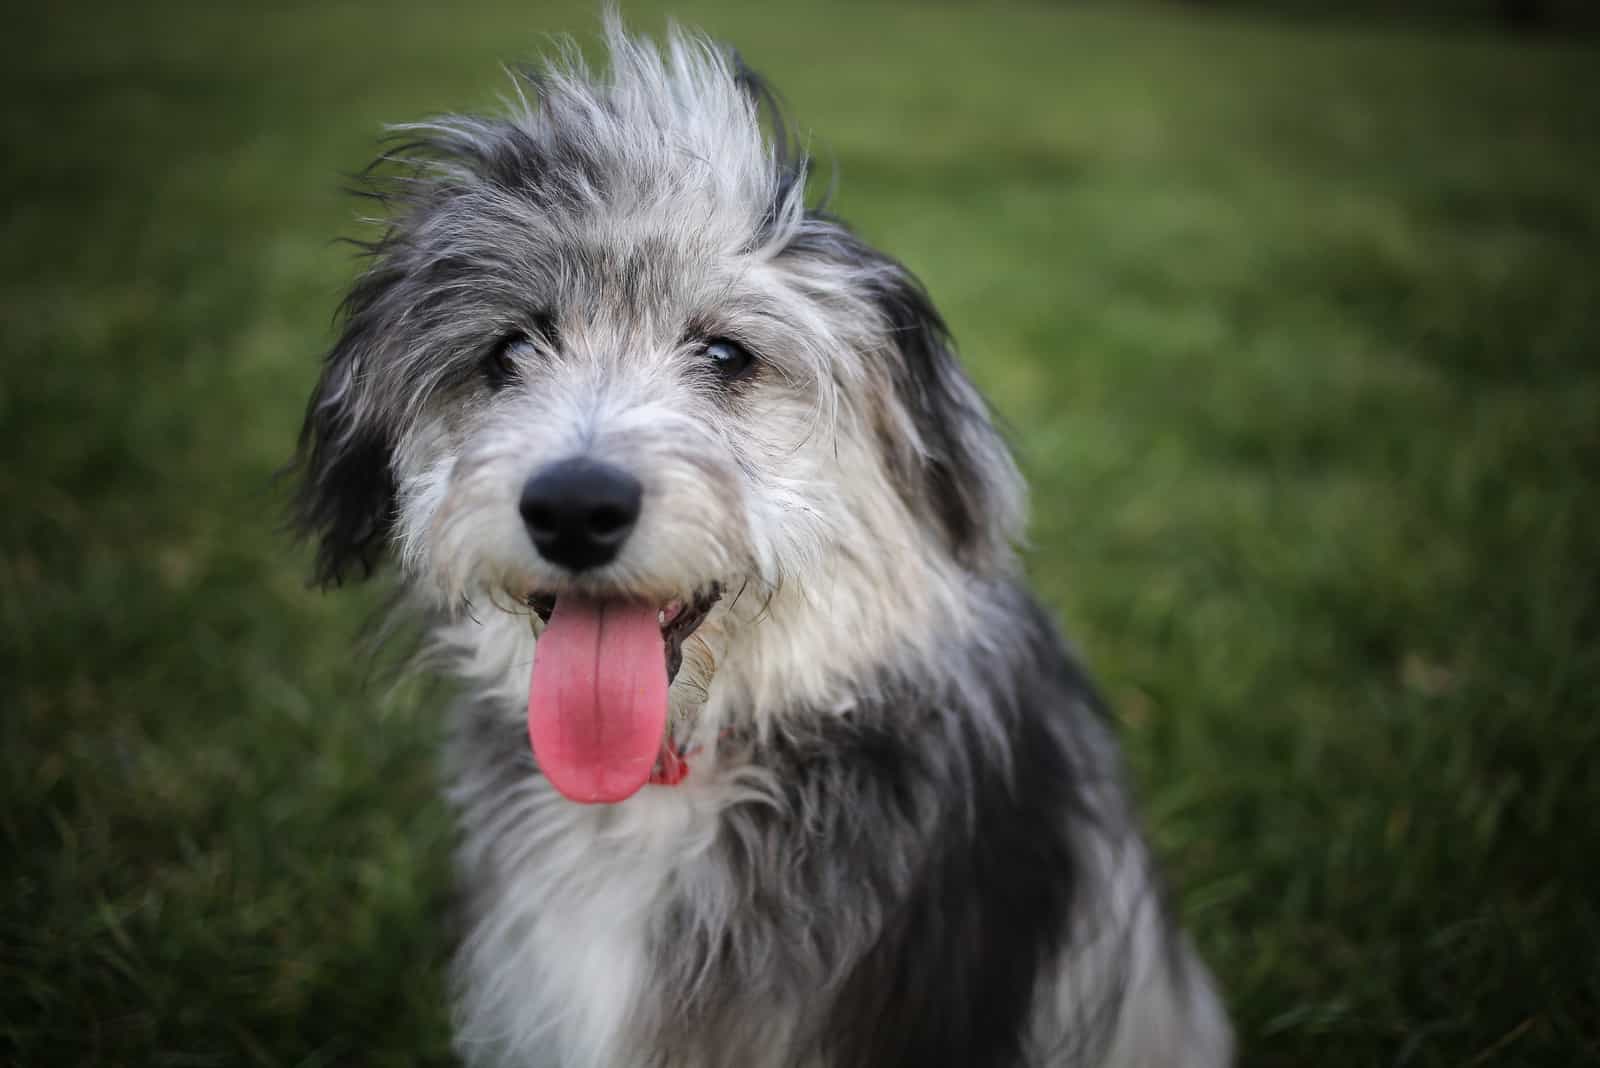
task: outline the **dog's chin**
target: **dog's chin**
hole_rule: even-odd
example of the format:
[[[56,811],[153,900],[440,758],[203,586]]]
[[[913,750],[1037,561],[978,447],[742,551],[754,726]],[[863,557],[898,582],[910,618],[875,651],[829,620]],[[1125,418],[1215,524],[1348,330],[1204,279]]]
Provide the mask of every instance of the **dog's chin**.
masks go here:
[[[682,663],[682,646],[707,618],[722,597],[722,583],[713,580],[694,592],[670,598],[658,604],[656,615],[665,651],[666,678],[669,684],[675,679]],[[542,624],[548,625],[562,593],[524,588],[510,592],[516,602],[532,610]],[[653,598],[633,596],[624,589],[600,595],[599,600],[614,600],[619,603],[638,602],[655,603]]]

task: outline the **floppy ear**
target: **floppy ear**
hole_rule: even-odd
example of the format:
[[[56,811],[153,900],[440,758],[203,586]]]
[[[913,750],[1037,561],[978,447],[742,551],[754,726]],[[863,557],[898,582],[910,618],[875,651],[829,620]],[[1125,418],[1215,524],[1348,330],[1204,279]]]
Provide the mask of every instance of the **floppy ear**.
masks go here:
[[[868,245],[839,220],[818,209],[809,212],[786,246],[788,254],[814,258],[846,283],[873,314],[880,337],[871,344],[878,361],[872,366],[895,396],[891,411],[873,412],[874,426],[902,497],[913,512],[924,516],[942,532],[951,554],[965,566],[982,572],[1012,567],[1012,546],[1021,538],[1026,493],[1014,460],[984,401],[960,365],[947,327],[921,283],[904,265]]]
[[[942,528],[954,557],[977,569],[1008,565],[1023,522],[1024,492],[1019,471],[982,397],[959,363],[948,328],[920,282],[899,262],[875,252],[878,262],[868,285],[871,300],[885,324],[894,358],[889,374],[916,431],[916,442],[887,442],[909,468],[907,485]]]
[[[366,408],[360,375],[372,362],[375,333],[370,309],[389,284],[381,275],[370,274],[358,282],[345,304],[345,321],[340,338],[325,359],[321,377],[309,401],[293,466],[299,478],[293,510],[293,524],[301,536],[317,542],[315,580],[323,586],[338,585],[357,567],[361,579],[373,572],[393,524],[396,490],[392,464],[393,450],[386,431]]]

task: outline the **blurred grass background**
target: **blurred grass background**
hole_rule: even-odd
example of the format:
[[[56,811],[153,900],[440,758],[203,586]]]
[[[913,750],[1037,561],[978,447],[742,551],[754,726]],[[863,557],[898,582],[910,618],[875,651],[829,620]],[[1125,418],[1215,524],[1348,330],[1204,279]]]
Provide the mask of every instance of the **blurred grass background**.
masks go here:
[[[817,154],[838,164],[840,210],[923,274],[1016,437],[1034,487],[1032,572],[1114,696],[1148,819],[1189,923],[1226,984],[1248,1065],[1567,1065],[1600,1061],[1600,268],[1600,55],[1594,45],[1501,36],[1489,27],[1341,25],[1183,8],[1001,4],[792,5],[764,10],[726,0],[685,0],[672,10],[735,44],[781,88]],[[538,53],[545,31],[594,31],[590,3],[213,5],[44,5],[12,14],[0,126],[0,539],[0,1060],[23,1065],[448,1064],[441,965],[449,826],[434,788],[434,709],[351,651],[379,592],[308,592],[306,557],[278,534],[273,470],[285,460],[353,258],[329,239],[356,230],[340,179],[367,161],[380,123],[492,103],[508,86],[496,64]],[[629,3],[636,26],[660,30],[656,8]]]

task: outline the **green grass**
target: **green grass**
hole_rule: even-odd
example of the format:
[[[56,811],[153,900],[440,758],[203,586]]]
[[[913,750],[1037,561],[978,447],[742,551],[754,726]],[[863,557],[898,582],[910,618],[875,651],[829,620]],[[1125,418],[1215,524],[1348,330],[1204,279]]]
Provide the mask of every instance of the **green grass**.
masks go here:
[[[1031,570],[1114,696],[1146,814],[1187,919],[1226,985],[1248,1065],[1571,1065],[1600,1059],[1600,52],[1461,32],[1310,27],[1170,9],[928,4],[763,11],[727,0],[687,0],[677,13],[733,41],[775,80],[842,180],[838,208],[923,273],[1018,442],[1035,491]],[[380,123],[490,102],[507,86],[496,63],[533,54],[546,30],[592,31],[592,7],[305,4],[275,12],[163,3],[61,7],[13,16],[0,125],[0,702],[0,1060],[30,1065],[444,1064],[448,820],[434,792],[434,709],[350,650],[380,591],[321,596],[304,588],[308,559],[277,532],[272,471],[286,458],[352,257],[329,239],[354,228],[339,176],[363,165]],[[629,4],[635,22],[656,30],[661,16]]]

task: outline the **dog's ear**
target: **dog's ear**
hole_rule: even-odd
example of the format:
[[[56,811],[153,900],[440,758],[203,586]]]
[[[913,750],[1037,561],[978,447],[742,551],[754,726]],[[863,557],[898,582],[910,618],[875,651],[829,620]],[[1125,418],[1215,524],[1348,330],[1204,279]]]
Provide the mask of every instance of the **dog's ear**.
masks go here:
[[[981,395],[963,370],[947,327],[921,283],[903,264],[868,245],[842,222],[821,209],[813,209],[787,243],[786,253],[816,259],[844,280],[869,307],[878,337],[869,343],[875,361],[869,369],[893,395],[888,403],[874,405],[870,416],[897,485],[908,506],[940,529],[953,557],[979,572],[1011,567],[1014,546],[1021,536],[1025,509],[1025,488],[1011,453]]]
[[[952,554],[967,565],[982,569],[1008,565],[1023,522],[1024,492],[1020,474],[986,404],[960,364],[948,328],[921,283],[901,263],[879,253],[879,264],[869,275],[868,292],[886,328],[893,359],[889,374],[915,431],[915,440],[885,443],[911,469],[901,483],[914,491],[945,533]]]
[[[354,572],[359,579],[370,575],[378,563],[394,521],[396,494],[392,446],[387,432],[369,409],[362,378],[374,362],[377,332],[370,311],[392,282],[380,271],[369,273],[358,282],[345,302],[342,333],[324,361],[321,375],[309,401],[293,467],[298,478],[291,522],[300,535],[316,543],[315,581],[324,586],[337,585]]]

